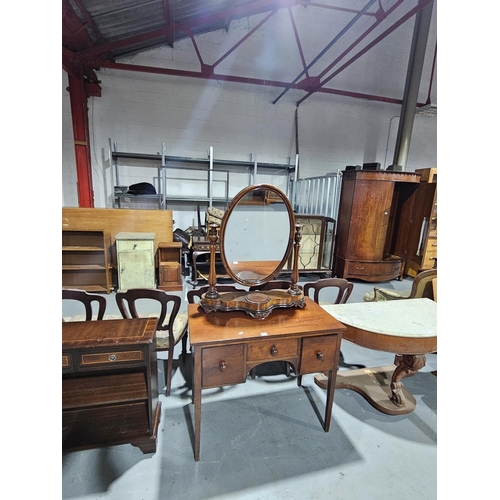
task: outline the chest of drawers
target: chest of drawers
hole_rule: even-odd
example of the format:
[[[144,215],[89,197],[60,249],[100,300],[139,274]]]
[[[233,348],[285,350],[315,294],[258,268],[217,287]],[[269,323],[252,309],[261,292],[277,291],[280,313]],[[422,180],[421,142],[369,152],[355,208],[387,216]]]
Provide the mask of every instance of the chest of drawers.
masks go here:
[[[155,343],[156,318],[71,322],[62,324],[62,439],[63,451],[69,451],[129,443],[139,447],[145,453],[156,452],[156,436],[160,418],[161,405],[158,399],[156,350]]]

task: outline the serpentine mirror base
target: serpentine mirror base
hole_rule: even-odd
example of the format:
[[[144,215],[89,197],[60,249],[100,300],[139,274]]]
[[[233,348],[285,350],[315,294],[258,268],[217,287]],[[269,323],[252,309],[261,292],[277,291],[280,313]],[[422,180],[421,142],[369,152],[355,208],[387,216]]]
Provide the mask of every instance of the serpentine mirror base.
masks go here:
[[[257,319],[264,319],[276,308],[305,308],[305,299],[302,291],[300,290],[295,294],[287,290],[276,289],[254,292],[241,291],[220,293],[218,298],[207,298],[204,293],[200,305],[206,313],[217,311],[243,311],[250,316]]]

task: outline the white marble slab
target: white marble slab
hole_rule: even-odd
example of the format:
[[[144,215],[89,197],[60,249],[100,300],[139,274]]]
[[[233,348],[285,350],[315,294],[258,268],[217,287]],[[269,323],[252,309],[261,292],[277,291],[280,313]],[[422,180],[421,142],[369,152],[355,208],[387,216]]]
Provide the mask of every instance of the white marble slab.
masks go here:
[[[352,303],[332,305],[321,305],[325,310],[343,324],[372,332],[386,335],[406,337],[437,337],[437,303],[427,298],[419,299],[413,299],[373,302]]]

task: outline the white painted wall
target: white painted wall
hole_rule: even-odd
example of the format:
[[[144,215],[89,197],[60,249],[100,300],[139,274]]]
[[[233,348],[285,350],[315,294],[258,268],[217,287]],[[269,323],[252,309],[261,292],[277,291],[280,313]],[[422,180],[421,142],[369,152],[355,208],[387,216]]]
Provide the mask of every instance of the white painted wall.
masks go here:
[[[167,155],[200,158],[206,158],[209,147],[213,146],[215,159],[248,160],[255,154],[260,162],[287,163],[295,159],[295,136],[294,125],[295,103],[305,92],[291,91],[273,106],[272,102],[283,89],[224,82],[104,69],[98,73],[102,89],[102,96],[89,98],[89,113],[94,201],[96,207],[112,207],[113,174],[109,159],[109,138],[117,144],[119,151],[154,154],[161,152],[161,143],[166,143]],[[299,126],[300,178],[318,176],[344,169],[346,165],[360,165],[367,162],[380,162],[384,168],[392,164],[400,110],[398,105],[316,93],[299,106]],[[78,206],[75,163],[67,75],[62,71],[62,194],[63,206]],[[437,119],[416,116],[406,170],[437,166]],[[163,47],[139,54],[123,62],[165,66],[199,70],[199,63],[189,40],[177,42],[175,48]],[[224,39],[238,32],[238,25],[227,34],[223,31],[204,35],[207,39],[199,46],[208,51],[212,46],[215,55],[228,49],[234,41]],[[126,170],[119,183],[127,185],[143,181],[151,182],[157,170],[146,168]],[[175,227],[184,228],[192,224],[195,212],[174,212]],[[391,84],[402,91],[406,71],[405,62],[401,60],[398,85]],[[376,70],[368,57],[365,63],[365,76]],[[352,71],[359,83],[363,74],[358,64]],[[418,101],[425,101],[427,90],[423,84]],[[391,50],[396,45],[388,38],[387,45],[378,50]],[[199,183],[183,186],[184,190],[199,190]],[[231,73],[229,57],[223,72]],[[245,68],[237,67],[236,74],[244,74]],[[233,58],[234,65],[241,64],[242,58]],[[243,185],[233,187],[232,195],[240,189]],[[289,56],[280,53],[280,62]],[[261,177],[258,182],[268,181],[269,177]],[[344,82],[348,85],[350,75],[346,75]],[[202,55],[209,63],[208,54]]]

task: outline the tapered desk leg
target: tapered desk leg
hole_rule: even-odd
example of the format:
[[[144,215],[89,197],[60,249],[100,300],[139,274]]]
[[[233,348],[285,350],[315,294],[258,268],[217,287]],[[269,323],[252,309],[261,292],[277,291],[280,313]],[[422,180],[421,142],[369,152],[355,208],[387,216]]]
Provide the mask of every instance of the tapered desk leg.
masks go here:
[[[193,388],[194,414],[194,455],[195,461],[199,461],[200,457],[200,443],[201,421],[201,352],[198,352],[199,349],[193,348],[193,361],[194,365]]]
[[[336,372],[330,371],[328,373],[328,379],[327,394],[325,415],[324,424],[324,431],[328,433],[329,429],[331,420],[333,403],[335,384]]]

